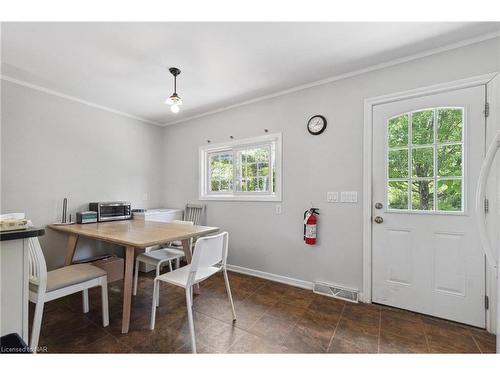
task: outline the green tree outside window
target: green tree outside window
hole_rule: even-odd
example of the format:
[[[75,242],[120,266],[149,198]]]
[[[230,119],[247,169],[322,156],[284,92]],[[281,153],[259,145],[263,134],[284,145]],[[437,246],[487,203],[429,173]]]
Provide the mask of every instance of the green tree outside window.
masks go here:
[[[430,211],[434,210],[445,211],[463,211],[463,108],[438,108],[421,110],[403,114],[388,120],[387,127],[387,143],[388,147],[387,158],[387,204],[390,209]]]

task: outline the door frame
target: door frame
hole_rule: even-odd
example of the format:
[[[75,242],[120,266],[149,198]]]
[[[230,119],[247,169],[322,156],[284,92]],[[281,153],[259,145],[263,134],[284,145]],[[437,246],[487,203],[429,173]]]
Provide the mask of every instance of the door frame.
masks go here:
[[[364,122],[363,145],[363,230],[362,234],[363,242],[363,287],[360,299],[363,303],[372,303],[372,214],[373,198],[372,194],[373,140],[373,107],[377,105],[450,91],[455,90],[473,87],[486,84],[499,74],[497,72],[490,73],[414,89],[394,93],[365,99],[364,102]],[[492,326],[491,321],[495,318],[489,316],[491,309],[487,311],[487,328],[489,332]],[[491,277],[486,277],[486,289],[487,291]],[[490,303],[495,301],[492,301],[492,296],[490,296]]]

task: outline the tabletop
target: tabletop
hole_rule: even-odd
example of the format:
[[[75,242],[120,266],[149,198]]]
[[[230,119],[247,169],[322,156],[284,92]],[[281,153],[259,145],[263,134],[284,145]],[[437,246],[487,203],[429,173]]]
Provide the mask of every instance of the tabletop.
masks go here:
[[[137,220],[129,220],[83,224],[59,225],[51,224],[47,226],[53,230],[114,243],[137,248],[143,248],[157,244],[165,243],[177,240],[181,240],[208,234],[217,232],[219,228],[215,227],[169,223]]]

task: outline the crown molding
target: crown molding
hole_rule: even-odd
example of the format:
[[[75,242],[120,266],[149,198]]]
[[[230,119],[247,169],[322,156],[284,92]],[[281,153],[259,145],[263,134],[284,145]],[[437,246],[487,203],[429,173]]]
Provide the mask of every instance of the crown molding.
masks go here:
[[[51,95],[59,97],[82,104],[105,111],[118,115],[139,121],[149,124],[159,126],[164,126],[164,124],[150,120],[131,114],[124,112],[105,106],[76,97],[38,85],[34,84],[8,76],[4,75],[0,75],[0,79],[15,84],[35,90]]]
[[[440,47],[421,52],[367,67],[327,78],[297,86],[284,90],[269,94],[244,101],[227,106],[207,111],[202,113],[177,120],[165,123],[164,126],[168,126],[200,118],[250,104],[282,96],[302,90],[323,85],[344,79],[383,69],[433,55],[452,50],[489,40],[500,37],[500,31],[481,35],[477,37],[467,39]]]

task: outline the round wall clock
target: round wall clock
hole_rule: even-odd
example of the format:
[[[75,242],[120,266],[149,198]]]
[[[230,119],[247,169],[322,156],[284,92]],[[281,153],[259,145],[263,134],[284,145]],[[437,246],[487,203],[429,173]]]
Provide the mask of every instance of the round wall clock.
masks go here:
[[[325,131],[327,125],[327,121],[325,117],[320,115],[316,115],[312,117],[309,120],[307,124],[307,128],[310,134],[313,135],[318,135]]]

